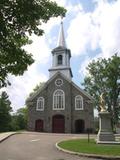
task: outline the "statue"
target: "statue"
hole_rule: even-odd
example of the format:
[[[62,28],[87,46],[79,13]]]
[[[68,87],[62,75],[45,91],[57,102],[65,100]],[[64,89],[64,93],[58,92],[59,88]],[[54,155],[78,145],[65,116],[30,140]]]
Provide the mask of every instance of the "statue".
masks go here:
[[[104,93],[103,92],[100,96],[100,104],[101,112],[105,112],[106,110],[104,97]]]
[[[115,137],[113,132],[112,130],[111,119],[111,115],[107,110],[105,104],[105,92],[104,92],[102,93],[101,93],[100,97],[99,101],[100,99],[100,107],[101,111],[99,113],[99,131],[97,137],[97,143],[104,144],[116,144],[117,142],[115,141]]]

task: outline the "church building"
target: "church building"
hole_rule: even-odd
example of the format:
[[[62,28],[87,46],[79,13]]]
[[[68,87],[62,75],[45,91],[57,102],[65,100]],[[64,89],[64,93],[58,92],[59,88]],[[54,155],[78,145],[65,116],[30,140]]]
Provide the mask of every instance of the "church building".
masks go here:
[[[93,104],[92,106],[93,101],[92,97],[83,90],[76,85],[72,80],[73,75],[72,72],[70,65],[71,51],[66,46],[63,27],[63,22],[61,22],[59,35],[57,47],[52,50],[52,65],[50,69],[49,70],[49,79],[42,88],[38,89],[38,91],[27,100],[28,112],[29,110],[28,117],[29,115],[28,124],[28,130],[31,131],[59,133],[85,133],[89,127],[92,130],[94,130],[94,125]]]

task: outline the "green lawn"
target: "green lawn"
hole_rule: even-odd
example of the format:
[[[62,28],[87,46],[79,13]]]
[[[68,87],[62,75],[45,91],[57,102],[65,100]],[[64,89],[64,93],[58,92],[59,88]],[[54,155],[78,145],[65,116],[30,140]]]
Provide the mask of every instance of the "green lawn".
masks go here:
[[[83,153],[95,154],[102,155],[116,156],[120,156],[120,145],[112,145],[96,144],[96,143],[94,139],[90,139],[90,142],[88,143],[87,139],[77,139],[73,140],[63,141],[58,144],[58,146],[64,149],[66,149],[72,151]]]

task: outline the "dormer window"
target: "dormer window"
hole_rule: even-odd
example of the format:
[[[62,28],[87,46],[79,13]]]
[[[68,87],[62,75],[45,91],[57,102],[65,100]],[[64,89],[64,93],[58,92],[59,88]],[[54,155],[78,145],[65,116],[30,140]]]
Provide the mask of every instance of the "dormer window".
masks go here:
[[[62,55],[58,55],[58,65],[62,65],[62,59],[63,59]]]

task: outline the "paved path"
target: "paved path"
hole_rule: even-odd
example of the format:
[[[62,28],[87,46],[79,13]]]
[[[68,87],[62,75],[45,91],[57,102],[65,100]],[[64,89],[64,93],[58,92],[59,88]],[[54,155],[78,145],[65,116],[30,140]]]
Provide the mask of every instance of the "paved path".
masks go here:
[[[5,133],[0,133],[0,142],[4,141],[4,140],[13,135],[17,133],[15,132],[3,132]]]
[[[14,135],[10,137],[6,140],[1,143],[0,144],[0,160],[93,160],[93,159],[92,157],[92,159],[84,157],[80,157],[75,155],[70,155],[66,153],[64,153],[56,149],[55,144],[57,142],[62,140],[67,139],[75,138],[81,136],[81,137],[85,137],[85,135],[75,135],[57,134],[43,134],[31,132],[29,133],[27,133]],[[98,159],[94,159],[94,160],[96,160]]]

